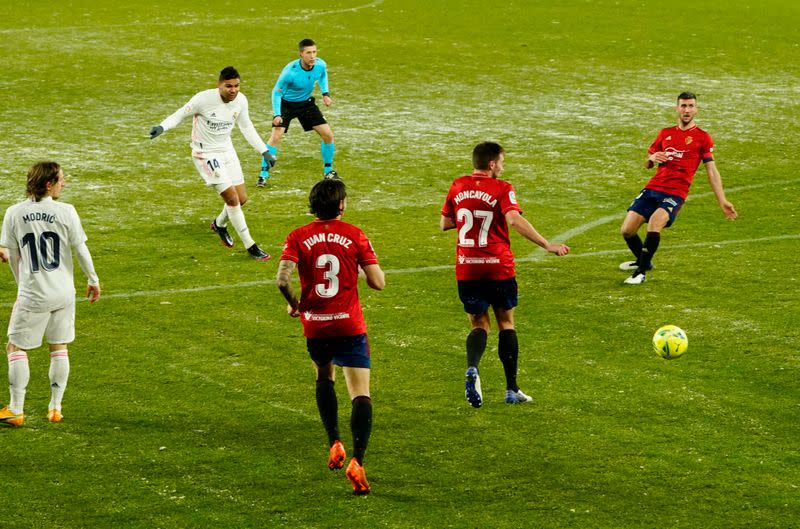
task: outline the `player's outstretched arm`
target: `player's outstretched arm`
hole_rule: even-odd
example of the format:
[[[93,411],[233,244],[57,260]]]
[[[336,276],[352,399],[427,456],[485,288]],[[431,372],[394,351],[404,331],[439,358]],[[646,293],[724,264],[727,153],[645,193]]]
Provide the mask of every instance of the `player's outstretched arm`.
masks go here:
[[[296,265],[293,261],[287,260],[281,260],[279,263],[276,282],[278,287],[288,304],[287,309],[287,313],[292,317],[297,317],[300,315],[299,310],[299,301],[294,293],[291,283],[291,276]]]
[[[523,217],[517,210],[512,210],[505,214],[507,224],[521,235],[549,252],[559,256],[567,255],[571,249],[566,245],[557,243],[551,243],[536,230],[528,220]]]

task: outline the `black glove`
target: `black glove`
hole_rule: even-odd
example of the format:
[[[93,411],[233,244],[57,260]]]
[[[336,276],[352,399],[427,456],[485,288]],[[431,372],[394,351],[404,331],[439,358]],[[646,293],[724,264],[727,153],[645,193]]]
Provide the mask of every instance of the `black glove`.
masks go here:
[[[264,161],[270,168],[274,167],[275,164],[277,160],[275,156],[271,154],[269,150],[267,150],[262,153],[262,156]]]
[[[159,126],[153,126],[150,130],[149,135],[150,133],[150,139],[154,139],[155,138],[164,132],[164,128],[162,126],[158,125]]]

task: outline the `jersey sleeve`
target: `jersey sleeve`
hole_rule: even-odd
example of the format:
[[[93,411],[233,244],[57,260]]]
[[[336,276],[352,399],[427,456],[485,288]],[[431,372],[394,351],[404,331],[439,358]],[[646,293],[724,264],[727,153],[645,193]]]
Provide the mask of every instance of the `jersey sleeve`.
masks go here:
[[[3,219],[2,227],[2,231],[0,234],[0,246],[7,248],[11,248],[16,247],[16,242],[12,238],[13,232],[12,227],[12,223],[9,208],[6,213]]]
[[[453,202],[452,198],[453,192],[453,186],[451,185],[447,195],[444,203],[441,209],[441,215],[447,217],[451,218],[455,218],[455,214]]]
[[[199,94],[196,94],[182,107],[162,121],[160,124],[164,129],[166,131],[175,128],[182,120],[188,116],[200,113],[200,107]]]
[[[663,151],[662,143],[663,139],[663,130],[659,132],[659,133],[648,149],[648,155],[652,155],[656,152]]]
[[[68,204],[69,208],[69,244],[73,247],[77,247],[87,241],[88,239],[82,227],[82,224],[75,208],[70,204]]]
[[[321,63],[322,71],[318,82],[322,93],[325,94],[329,92],[329,86],[327,65],[325,61],[318,59],[318,62]]]
[[[377,256],[371,243],[363,231],[358,234],[358,251],[359,249],[358,261],[359,265],[363,267],[369,265],[378,264]]]
[[[701,158],[704,164],[713,161],[714,161],[713,153],[714,149],[713,141],[710,135],[706,134],[705,140],[701,154]]]
[[[523,213],[518,203],[515,190],[511,184],[506,184],[498,198],[498,204],[503,215],[504,215],[510,211],[517,211]]]
[[[282,71],[272,91],[272,104],[273,116],[277,116],[281,115],[281,101],[288,81],[291,74],[293,62],[286,65]]]
[[[287,237],[284,244],[280,258],[280,260],[284,260],[291,261],[298,264],[299,258],[299,253],[296,246],[296,239],[295,232],[291,232]]]
[[[237,119],[239,128],[245,138],[248,142],[256,151],[260,153],[266,150],[265,143],[256,130],[249,116],[249,104],[247,99],[241,92],[238,97],[242,97],[241,107],[241,111]]]

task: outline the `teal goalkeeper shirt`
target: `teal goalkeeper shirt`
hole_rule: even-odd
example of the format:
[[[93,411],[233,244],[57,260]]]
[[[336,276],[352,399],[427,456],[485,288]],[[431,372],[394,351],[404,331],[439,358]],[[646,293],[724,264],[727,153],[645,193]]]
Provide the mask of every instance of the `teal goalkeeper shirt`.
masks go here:
[[[298,102],[306,100],[311,97],[315,83],[318,83],[323,94],[329,92],[327,72],[327,67],[325,61],[317,57],[316,62],[311,70],[303,70],[300,59],[295,60],[286,65],[282,71],[272,91],[272,100],[273,116],[281,115],[281,103],[282,99],[292,102]]]

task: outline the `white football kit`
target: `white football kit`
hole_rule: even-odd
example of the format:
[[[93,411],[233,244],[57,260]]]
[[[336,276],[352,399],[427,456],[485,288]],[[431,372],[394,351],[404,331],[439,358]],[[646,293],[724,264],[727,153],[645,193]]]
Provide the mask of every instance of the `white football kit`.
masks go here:
[[[0,241],[0,245],[8,248],[11,267],[18,285],[17,299],[9,323],[8,335],[11,343],[23,348],[38,348],[45,333],[49,343],[70,343],[74,337],[74,306],[76,293],[73,276],[73,247],[80,265],[91,285],[99,285],[99,280],[95,271],[91,256],[85,244],[87,239],[76,210],[72,205],[56,201],[47,196],[38,202],[29,199],[8,208],[4,216]]]
[[[248,100],[240,91],[233,100],[227,103],[223,102],[218,89],[214,88],[197,93],[183,107],[168,117],[160,124],[165,131],[174,128],[187,116],[193,116],[193,122],[191,140],[192,156],[195,166],[207,185],[221,192],[232,185],[241,185],[244,181],[241,166],[233,146],[231,134],[236,123],[250,145],[261,154],[266,150],[265,143],[257,132],[249,116]]]

